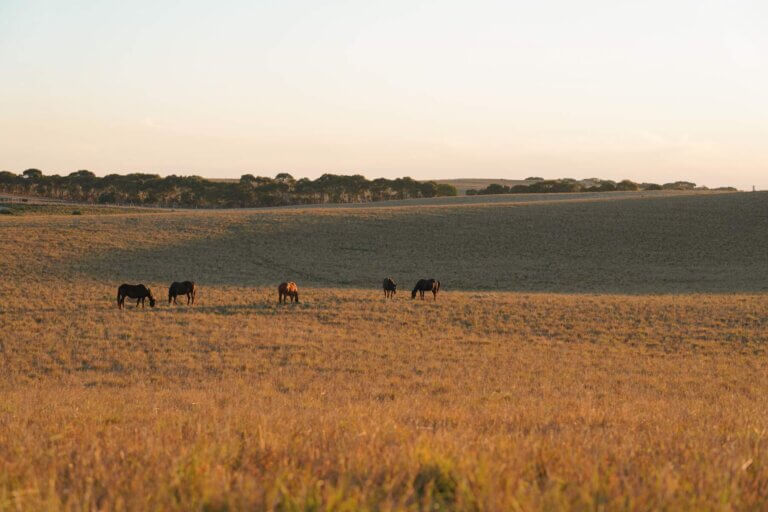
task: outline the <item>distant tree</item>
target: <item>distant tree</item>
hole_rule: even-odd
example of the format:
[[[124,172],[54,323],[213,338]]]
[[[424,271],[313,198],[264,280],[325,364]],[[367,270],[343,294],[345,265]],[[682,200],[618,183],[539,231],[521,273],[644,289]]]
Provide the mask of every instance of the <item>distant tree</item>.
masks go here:
[[[586,190],[590,192],[605,192],[616,191],[617,187],[616,183],[610,180],[597,180],[597,184],[587,188]]]
[[[450,184],[437,184],[437,196],[457,196],[458,192],[456,187]]]
[[[528,191],[534,193],[556,193],[579,192],[583,190],[581,184],[571,179],[566,179],[564,180],[546,180],[534,183],[528,186]]]
[[[432,181],[426,181],[428,182],[423,182],[419,188],[419,193],[421,197],[436,197],[438,194],[438,186],[436,182]]]
[[[113,204],[119,202],[118,196],[114,190],[107,191],[101,192],[97,198],[97,202],[101,204]]]
[[[641,185],[641,189],[644,190],[651,190],[649,191],[657,190],[661,190],[664,188],[660,185],[655,183],[645,183]]]
[[[296,181],[295,180],[291,174],[287,173],[278,173],[275,177],[275,181],[277,181],[283,183],[293,183]]]
[[[24,171],[23,171],[22,175],[24,178],[31,179],[39,179],[43,177],[43,174],[41,170],[35,169],[31,168],[33,169],[28,169]]]
[[[0,183],[13,183],[18,177],[17,175],[11,172],[7,171],[0,171]]]
[[[674,190],[691,190],[695,189],[696,185],[695,183],[684,181],[675,181],[677,182],[667,183],[662,185],[663,189]]]
[[[616,190],[621,191],[635,191],[639,189],[639,186],[635,183],[629,180],[623,180],[616,185]]]
[[[95,174],[93,172],[86,170],[79,170],[77,171],[72,173],[68,175],[68,177],[75,178],[95,178]]]
[[[545,179],[541,177],[528,177],[524,180],[529,181],[542,181]]]
[[[487,186],[481,193],[486,194],[503,194],[509,192],[509,188],[499,184],[494,183]]]

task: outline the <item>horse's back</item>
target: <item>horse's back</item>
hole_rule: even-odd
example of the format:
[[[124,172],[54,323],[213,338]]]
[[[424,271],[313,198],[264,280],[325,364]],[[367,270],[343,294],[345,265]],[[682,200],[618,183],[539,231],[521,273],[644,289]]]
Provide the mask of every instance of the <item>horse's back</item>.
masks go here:
[[[416,284],[415,289],[419,291],[431,290],[434,279],[419,279]]]
[[[145,294],[149,292],[146,286],[142,284],[133,285],[124,283],[118,287],[118,293],[121,295],[126,295],[132,298],[136,298],[140,294]]]
[[[169,289],[170,293],[181,294],[192,293],[195,288],[195,283],[191,281],[185,281],[181,282],[174,282],[170,285]]]

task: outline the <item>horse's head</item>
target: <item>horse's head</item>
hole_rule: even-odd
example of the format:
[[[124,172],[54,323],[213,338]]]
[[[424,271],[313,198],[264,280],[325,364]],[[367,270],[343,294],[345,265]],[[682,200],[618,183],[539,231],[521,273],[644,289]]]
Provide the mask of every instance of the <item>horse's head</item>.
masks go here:
[[[150,306],[151,307],[155,307],[155,303],[156,303],[155,299],[152,294],[151,290],[148,287],[147,289]]]
[[[416,297],[417,293],[417,288],[414,288],[413,292],[412,290],[411,298],[414,299]]]
[[[396,290],[397,284],[393,282],[392,283],[392,290],[391,290],[393,294],[396,294]]]

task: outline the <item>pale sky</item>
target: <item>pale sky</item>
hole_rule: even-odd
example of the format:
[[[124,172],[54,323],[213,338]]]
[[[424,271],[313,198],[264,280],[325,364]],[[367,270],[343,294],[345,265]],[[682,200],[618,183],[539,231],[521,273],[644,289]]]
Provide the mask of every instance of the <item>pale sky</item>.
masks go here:
[[[444,0],[330,1],[0,0],[0,170],[19,172],[32,166],[54,174],[89,169],[101,175],[111,172],[153,172],[236,178],[245,173],[271,175],[283,171],[314,178],[325,172],[361,173],[369,177],[459,178],[594,177],[659,182],[690,180],[708,186],[768,187],[768,1],[619,0],[459,1]]]

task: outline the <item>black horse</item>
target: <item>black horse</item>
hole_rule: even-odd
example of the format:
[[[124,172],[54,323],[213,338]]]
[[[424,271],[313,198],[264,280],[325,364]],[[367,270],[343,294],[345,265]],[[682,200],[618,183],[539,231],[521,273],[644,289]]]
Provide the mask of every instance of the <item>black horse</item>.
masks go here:
[[[150,308],[155,306],[155,300],[150,289],[142,284],[135,285],[123,284],[119,286],[117,294],[117,302],[119,310],[123,308],[126,297],[134,299],[137,299],[137,308],[140,303],[143,309],[145,298],[149,299]]]
[[[383,280],[383,289],[385,294],[385,298],[392,297],[396,294],[396,288],[397,284],[390,278],[388,277]]]
[[[195,299],[196,291],[195,283],[190,281],[185,281],[183,282],[174,282],[169,286],[168,300],[169,304],[177,304],[177,296],[182,295],[186,295],[188,305],[193,304]]]
[[[433,293],[434,300],[436,300],[436,296],[440,288],[440,282],[432,278],[429,279],[420,279],[416,284],[412,292],[412,299],[416,297],[417,292],[420,293],[420,297],[423,301],[425,292],[430,291]]]

